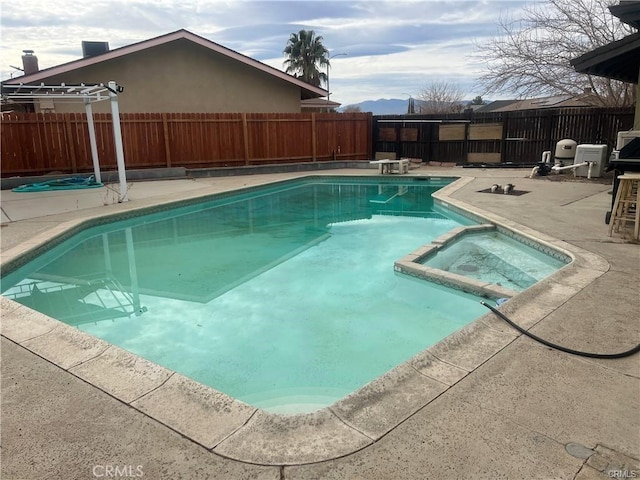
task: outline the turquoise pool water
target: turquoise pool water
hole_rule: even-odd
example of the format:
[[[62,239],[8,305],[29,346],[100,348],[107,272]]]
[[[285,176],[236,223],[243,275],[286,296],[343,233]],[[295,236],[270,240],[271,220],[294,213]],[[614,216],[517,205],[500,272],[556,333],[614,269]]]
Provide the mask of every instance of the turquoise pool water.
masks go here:
[[[488,282],[508,288],[515,291],[522,291],[566,265],[565,261],[555,258],[506,236],[496,231],[490,232],[467,234],[443,249],[433,256],[427,258],[422,263],[431,267]]]
[[[393,261],[455,227],[469,222],[434,206],[431,194],[449,182],[330,179],[291,182],[162,212],[89,228],[60,244],[1,280],[3,295],[253,405],[281,413],[310,411],[331,404],[487,312],[474,296],[394,273]]]

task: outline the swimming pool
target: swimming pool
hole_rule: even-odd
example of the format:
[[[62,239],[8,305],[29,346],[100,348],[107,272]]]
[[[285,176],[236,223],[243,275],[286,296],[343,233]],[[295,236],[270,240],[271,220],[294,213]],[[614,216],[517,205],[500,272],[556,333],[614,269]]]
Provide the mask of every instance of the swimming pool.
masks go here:
[[[455,227],[471,221],[434,206],[431,194],[449,181],[313,180],[268,187],[87,229],[3,278],[3,294],[17,301],[253,405],[276,412],[311,411],[334,402],[485,313],[477,297],[394,273],[393,260]]]

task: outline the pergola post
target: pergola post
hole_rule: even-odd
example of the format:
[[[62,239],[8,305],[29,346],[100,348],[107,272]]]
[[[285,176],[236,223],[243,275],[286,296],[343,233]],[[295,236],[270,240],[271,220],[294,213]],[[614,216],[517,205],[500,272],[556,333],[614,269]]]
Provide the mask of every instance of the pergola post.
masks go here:
[[[128,201],[127,192],[126,174],[124,160],[124,155],[118,104],[117,85],[115,81],[111,81],[108,83],[109,89],[109,94],[111,107],[113,128],[114,139],[120,189],[119,201],[124,202]]]
[[[86,97],[84,101],[88,125],[91,152],[94,170],[95,182],[102,183],[101,177],[95,131],[95,124],[94,126],[92,107],[90,102]]]

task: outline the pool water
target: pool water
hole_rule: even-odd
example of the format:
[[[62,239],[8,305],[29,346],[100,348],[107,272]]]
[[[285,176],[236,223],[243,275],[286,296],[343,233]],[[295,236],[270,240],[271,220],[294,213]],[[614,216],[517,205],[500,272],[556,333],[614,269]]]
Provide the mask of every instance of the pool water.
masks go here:
[[[434,256],[426,258],[422,263],[431,267],[488,282],[520,292],[565,266],[565,262],[523,244],[496,231],[491,232],[466,234],[450,245],[441,250]]]
[[[291,413],[311,411],[329,405],[487,312],[476,297],[393,272],[394,260],[469,220],[435,209],[431,195],[448,181],[389,181],[333,178],[291,182],[170,210],[89,228],[70,238],[2,279],[3,295],[243,401],[274,412]]]

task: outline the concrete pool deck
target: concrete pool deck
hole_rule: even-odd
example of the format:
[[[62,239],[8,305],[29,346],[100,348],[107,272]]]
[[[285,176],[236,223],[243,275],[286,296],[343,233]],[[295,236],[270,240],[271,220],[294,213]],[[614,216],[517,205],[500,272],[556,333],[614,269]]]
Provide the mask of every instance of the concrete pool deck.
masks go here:
[[[626,470],[640,476],[640,356],[617,360],[593,360],[554,351],[521,336],[488,314],[464,332],[467,339],[445,342],[394,371],[383,381],[395,383],[397,396],[376,403],[385,393],[372,386],[367,393],[369,409],[355,408],[350,400],[341,401],[330,411],[308,417],[274,418],[256,412],[239,419],[240,426],[200,423],[197,401],[190,410],[176,415],[172,396],[155,403],[151,394],[141,399],[135,385],[121,385],[120,393],[106,393],[91,382],[91,361],[68,358],[57,365],[44,359],[52,355],[46,335],[31,334],[21,339],[3,301],[2,342],[2,478],[98,478],[110,466],[140,468],[146,478],[571,478],[610,478],[612,472]],[[476,212],[573,253],[578,263],[549,282],[540,283],[504,306],[502,311],[540,336],[573,348],[604,353],[626,350],[640,342],[640,245],[627,243],[619,235],[609,238],[603,215],[611,206],[610,187],[599,183],[563,182],[526,178],[529,170],[453,169],[421,167],[410,174],[469,177],[441,194],[442,201]],[[300,173],[133,183],[128,204],[109,205],[109,191],[73,191],[30,194],[2,191],[2,257],[31,248],[39,239],[82,217],[117,213],[123,210],[295,177]],[[520,196],[479,194],[493,183],[511,183],[531,193]],[[153,371],[167,392],[180,392],[181,378],[165,382],[164,371]],[[375,170],[341,170],[312,173],[336,175],[377,175]],[[575,443],[586,447],[579,456],[569,454],[565,445]],[[304,443],[320,431],[328,432],[321,443]],[[468,350],[469,341],[491,349]]]

